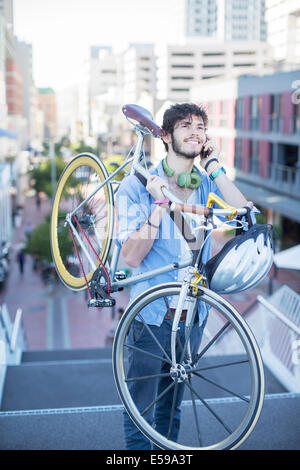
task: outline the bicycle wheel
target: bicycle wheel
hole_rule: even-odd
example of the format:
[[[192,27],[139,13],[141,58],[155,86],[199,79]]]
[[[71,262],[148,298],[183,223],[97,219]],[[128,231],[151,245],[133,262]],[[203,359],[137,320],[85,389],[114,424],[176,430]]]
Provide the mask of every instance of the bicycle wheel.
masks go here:
[[[92,154],[84,153],[73,158],[64,169],[59,181],[53,203],[51,218],[51,247],[53,259],[59,276],[64,285],[73,290],[80,290],[86,288],[86,282],[90,281],[96,266],[101,262],[105,264],[108,256],[112,240],[114,221],[114,204],[112,187],[110,183],[104,184],[100,190],[96,190],[106,179],[108,175],[106,168],[100,160]],[[77,233],[73,232],[66,217],[71,214],[70,221]],[[89,199],[83,203],[88,197]]]
[[[249,436],[257,421],[262,408],[264,393],[264,377],[262,361],[258,347],[251,331],[246,323],[234,308],[224,299],[208,289],[200,287],[196,298],[188,295],[186,301],[200,302],[207,313],[207,319],[200,345],[191,344],[192,357],[187,358],[189,335],[184,333],[185,323],[179,323],[177,334],[177,361],[175,374],[171,362],[170,347],[171,339],[163,343],[157,326],[147,325],[143,318],[146,311],[164,303],[168,312],[171,301],[178,298],[182,283],[170,283],[157,286],[148,290],[132,302],[124,314],[117,329],[113,349],[113,364],[114,376],[119,395],[129,416],[138,429],[155,445],[164,449],[185,449],[220,450],[237,448]],[[141,373],[132,373],[131,359],[141,362]],[[152,397],[147,399],[143,388],[151,383]],[[168,415],[169,422],[162,425],[161,414]],[[147,345],[147,350],[139,346],[142,339]],[[133,333],[139,323],[138,334]],[[178,427],[179,419],[181,424],[178,432]],[[195,325],[199,330],[199,322]],[[169,407],[166,412],[166,402]],[[172,319],[170,329],[171,335]]]

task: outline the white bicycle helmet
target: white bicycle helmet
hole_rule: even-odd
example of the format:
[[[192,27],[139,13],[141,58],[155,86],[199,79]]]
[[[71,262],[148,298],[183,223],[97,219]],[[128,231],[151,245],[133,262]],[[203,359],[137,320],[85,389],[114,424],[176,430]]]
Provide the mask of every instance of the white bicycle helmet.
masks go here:
[[[206,265],[206,274],[209,287],[214,291],[221,294],[229,294],[243,291],[252,288],[263,280],[272,266],[274,251],[272,234],[273,228],[270,224],[254,224],[248,230],[228,241],[220,251],[220,252],[208,261]]]

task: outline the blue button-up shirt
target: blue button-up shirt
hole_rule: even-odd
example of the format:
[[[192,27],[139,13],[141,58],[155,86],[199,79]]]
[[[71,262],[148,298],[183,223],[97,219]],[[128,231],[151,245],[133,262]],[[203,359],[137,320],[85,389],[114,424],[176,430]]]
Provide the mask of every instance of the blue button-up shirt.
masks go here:
[[[117,193],[116,199],[118,211],[118,227],[115,242],[120,246],[129,238],[131,234],[140,229],[144,224],[155,208],[154,199],[135,175],[128,175],[122,182]],[[186,246],[186,254],[182,250],[182,235],[170,217],[168,213],[164,213],[162,218],[157,237],[154,241],[152,248],[138,267],[133,269],[132,274],[136,275],[144,273],[172,263],[184,261],[192,256],[190,251]],[[174,270],[131,285],[130,300],[132,300],[149,288],[162,283],[178,281],[179,270]],[[166,313],[165,300],[161,298],[151,303],[143,309],[142,316],[148,324],[160,326]],[[222,198],[220,191],[214,182],[209,179],[208,174],[197,169],[202,178],[202,182],[198,189],[194,190],[194,203],[206,205],[208,194],[213,192]],[[204,246],[203,258],[204,263],[209,259],[211,251],[211,237],[208,238]],[[201,325],[207,314],[204,304],[200,301],[198,310],[199,318],[199,325]],[[150,174],[156,174],[167,181],[161,162],[156,168],[150,170]]]

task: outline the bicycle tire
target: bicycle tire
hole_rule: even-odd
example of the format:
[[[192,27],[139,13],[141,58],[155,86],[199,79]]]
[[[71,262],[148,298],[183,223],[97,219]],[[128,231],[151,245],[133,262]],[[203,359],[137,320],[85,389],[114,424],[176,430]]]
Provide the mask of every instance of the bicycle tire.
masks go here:
[[[74,239],[66,226],[66,213],[70,212],[95,189],[96,185],[101,184],[108,178],[108,173],[104,165],[97,156],[87,153],[83,153],[76,156],[68,163],[60,177],[53,202],[51,216],[51,250],[57,273],[64,285],[72,290],[82,290],[86,288],[92,277],[94,270],[82,250],[77,246],[82,259],[78,260],[78,255],[74,246]],[[114,223],[114,199],[111,184],[107,183],[79,210],[78,215],[79,222],[84,221],[78,228],[79,235],[85,245],[84,234],[93,241],[95,251],[99,259],[93,259],[96,265],[105,264],[110,250],[112,240]],[[67,246],[68,258],[63,254]],[[102,208],[102,212],[96,217],[96,212]],[[90,222],[94,215],[93,227]],[[86,273],[81,272],[83,267]],[[91,248],[87,246],[88,251]]]
[[[232,305],[217,294],[203,287],[199,288],[199,299],[208,304],[210,311],[204,333],[208,327],[213,331],[213,321],[222,322],[219,318],[222,313],[226,327],[222,333],[214,341],[210,340],[202,348],[202,355],[200,359],[201,368],[198,363],[194,372],[190,370],[189,380],[200,379],[202,384],[200,390],[204,395],[203,386],[212,387],[207,396],[203,399],[190,384],[186,384],[187,379],[183,382],[195,399],[182,401],[182,419],[187,423],[177,441],[171,440],[166,436],[157,432],[142,415],[130,391],[130,384],[136,380],[153,380],[155,375],[150,379],[147,370],[146,377],[127,377],[127,350],[132,351],[132,346],[127,344],[128,335],[132,323],[138,314],[142,316],[143,309],[156,300],[162,298],[167,299],[179,294],[182,283],[175,283],[162,284],[151,288],[131,302],[121,319],[117,329],[113,346],[113,369],[116,386],[120,397],[126,411],[135,425],[154,445],[167,450],[184,450],[188,449],[207,450],[216,450],[235,449],[243,443],[254,429],[262,408],[264,396],[264,373],[260,352],[252,332],[245,321]],[[227,346],[234,347],[236,343],[245,350],[241,353],[230,355],[213,355],[226,346],[225,335],[227,331],[230,336]],[[239,376],[245,375],[238,385],[243,391],[232,391],[232,374]],[[233,422],[234,430],[223,430],[223,417],[228,417],[231,427]],[[195,418],[195,430],[191,431],[191,417]],[[218,383],[221,376],[225,386],[224,390],[220,389],[223,384]],[[196,371],[204,368],[206,376]],[[214,359],[220,362],[215,366],[206,364],[213,364]],[[188,437],[184,436],[186,428],[190,434]],[[199,429],[199,418],[204,429]],[[220,397],[209,396],[214,393]],[[144,330],[147,335],[147,326]],[[214,438],[219,439],[213,443]],[[204,437],[204,442],[199,442]],[[203,338],[203,342],[208,340]],[[229,424],[225,423],[228,428]]]

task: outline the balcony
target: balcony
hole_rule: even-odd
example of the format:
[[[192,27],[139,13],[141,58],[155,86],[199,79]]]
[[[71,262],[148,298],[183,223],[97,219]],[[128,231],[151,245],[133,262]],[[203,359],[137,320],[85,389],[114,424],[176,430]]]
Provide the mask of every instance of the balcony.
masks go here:
[[[269,190],[276,194],[283,194],[290,197],[295,198],[300,200],[300,167],[293,167],[276,163],[268,163],[263,165],[256,159],[250,159],[248,163],[248,169],[246,172],[243,168],[243,163],[241,157],[235,156],[235,162],[236,178],[240,179]]]
[[[266,125],[266,129],[262,132],[267,133],[265,132],[274,133],[283,133],[283,117],[269,115],[265,118],[267,119]],[[288,134],[300,134],[300,116],[295,116],[289,120],[287,128]],[[261,127],[262,117],[260,116],[250,116],[249,121],[249,131],[260,131]],[[235,116],[235,128],[239,130],[243,130],[243,117],[239,116]]]

